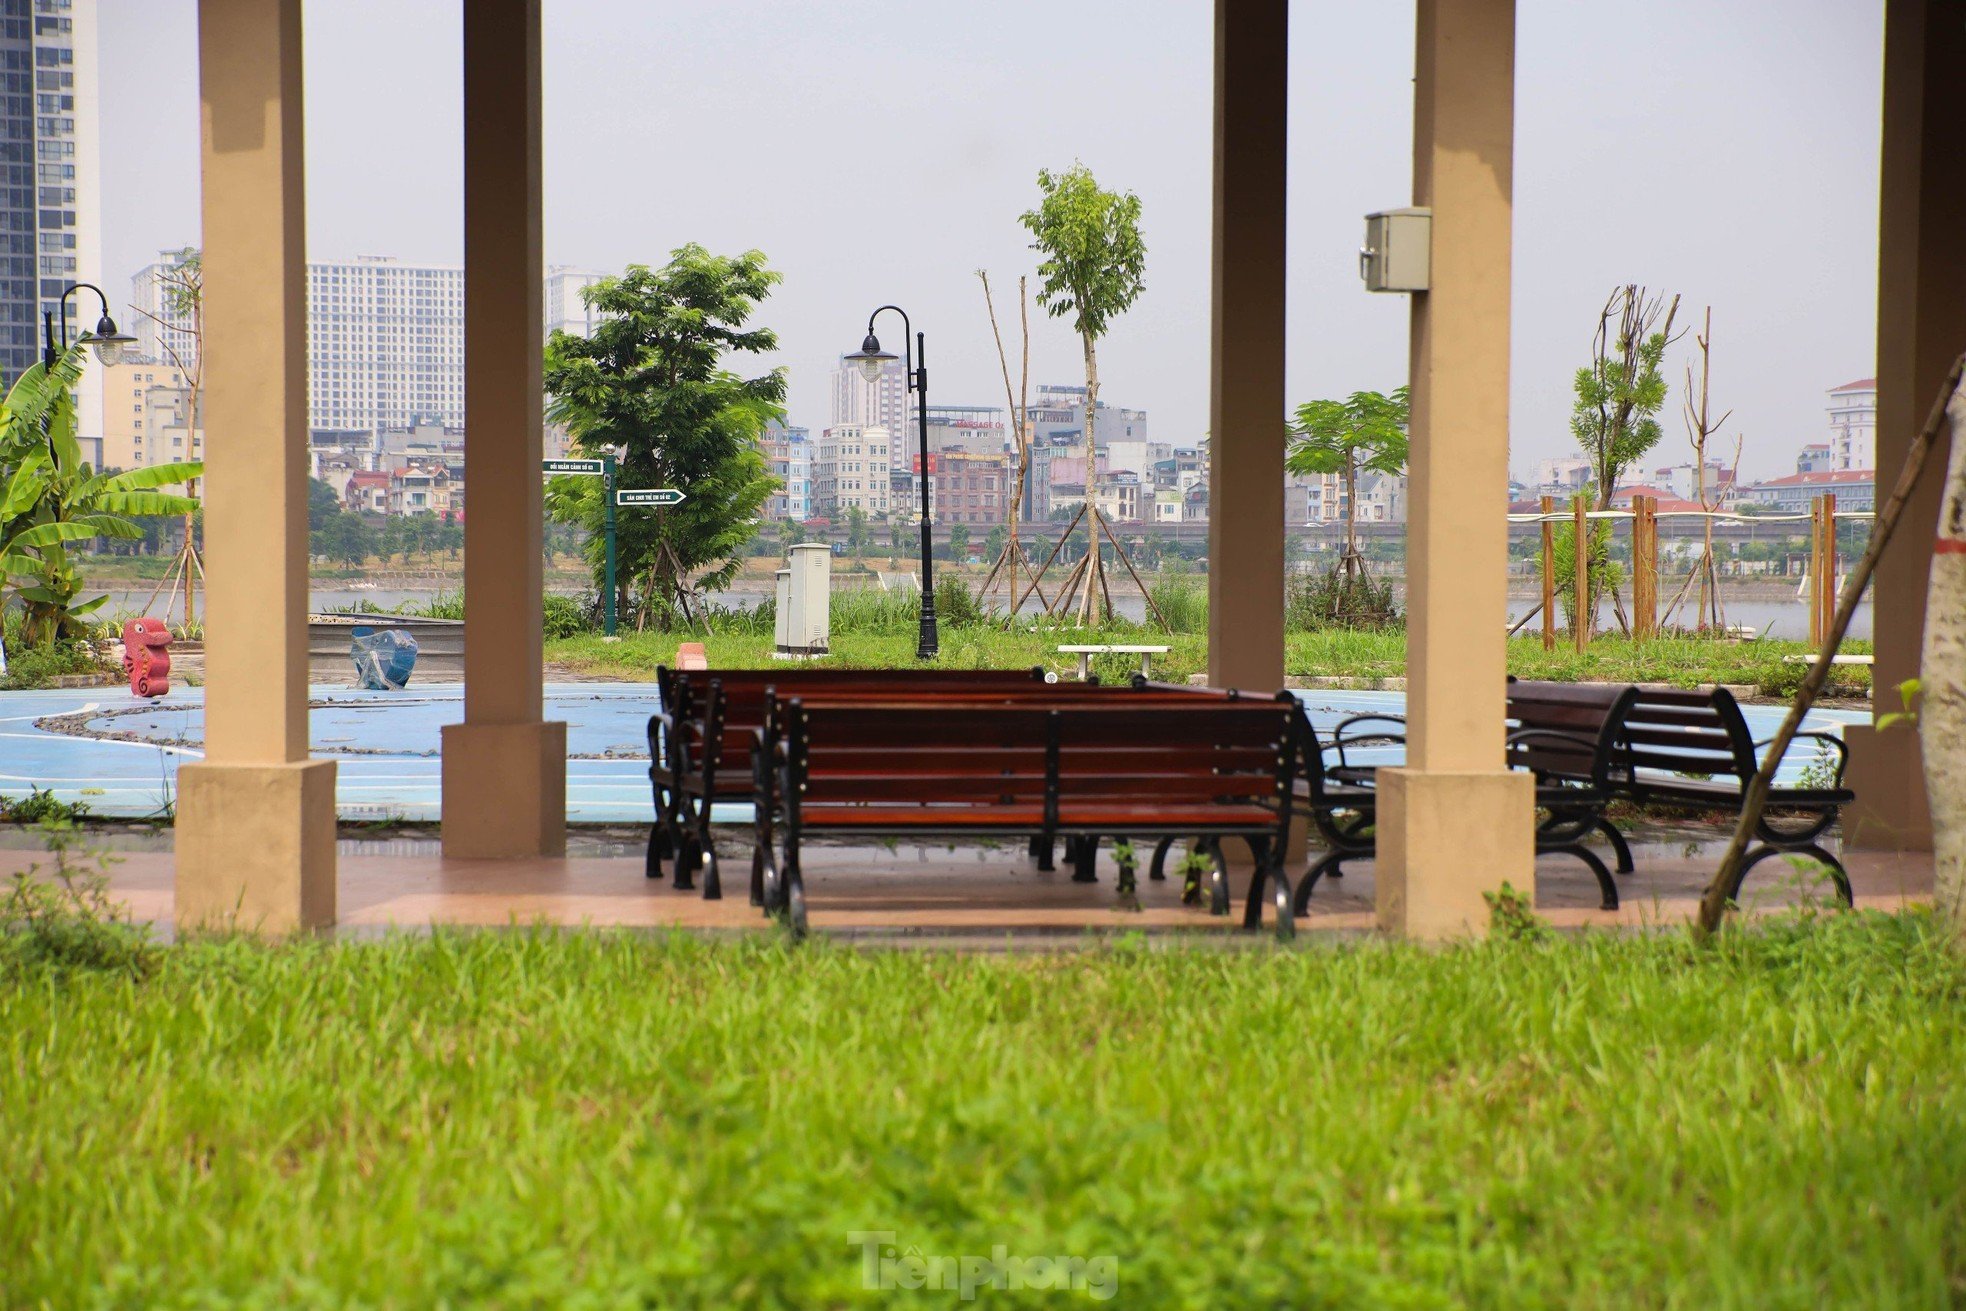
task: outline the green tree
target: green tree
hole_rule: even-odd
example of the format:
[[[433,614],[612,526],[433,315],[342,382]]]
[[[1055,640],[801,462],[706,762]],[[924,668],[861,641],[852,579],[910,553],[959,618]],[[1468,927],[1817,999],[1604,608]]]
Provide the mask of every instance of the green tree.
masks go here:
[[[1614,289],[1604,305],[1594,337],[1591,362],[1577,370],[1574,380],[1573,434],[1592,465],[1597,510],[1609,509],[1625,469],[1656,445],[1662,434],[1656,417],[1669,393],[1661,368],[1664,353],[1674,339],[1672,328],[1680,298],[1649,293],[1644,286],[1630,284]],[[1601,538],[1593,532],[1587,540],[1586,579],[1588,597],[1602,596],[1608,589],[1622,616],[1622,602],[1607,569],[1608,530]],[[1587,600],[1579,607],[1572,596],[1572,615],[1590,624],[1596,607]]]
[[[947,534],[949,558],[959,565],[967,560],[970,534],[968,525],[957,522],[951,526]]]
[[[849,506],[847,513],[847,535],[846,544],[849,552],[854,559],[861,560],[871,543],[872,537],[867,514],[864,509],[858,506]]]
[[[51,371],[39,362],[25,370],[0,404],[0,604],[9,590],[22,607],[22,634],[30,645],[44,645],[83,635],[91,618],[108,597],[79,601],[84,582],[70,546],[100,539],[140,540],[145,535],[132,516],[189,515],[194,504],[189,498],[156,490],[202,476],[202,463],[184,462],[149,466],[112,475],[101,474],[82,461],[73,388],[81,376],[86,351],[79,343],[58,359]]]
[[[659,270],[636,265],[583,291],[583,299],[603,316],[589,338],[556,332],[546,346],[545,380],[551,418],[567,426],[579,454],[592,457],[617,449],[622,487],[677,487],[687,498],[675,507],[622,512],[617,521],[619,571],[624,580],[640,580],[641,618],[667,628],[679,613],[687,618],[694,590],[723,588],[735,574],[759,509],[777,485],[755,443],[767,420],[784,418],[785,376],[782,367],[753,378],[741,377],[726,365],[727,357],[763,354],[777,348],[774,332],[744,325],[780,278],[756,250],[734,257],[715,256],[693,243],[677,250]],[[597,479],[560,478],[549,484],[546,504],[555,519],[588,528],[587,556],[599,590],[604,584],[603,504]]]
[[[1009,544],[1010,530],[1007,525],[999,524],[992,527],[986,536],[985,555],[993,560],[1000,559]]]
[[[1060,174],[1042,169],[1037,178],[1042,197],[1038,207],[1021,215],[1020,222],[1033,235],[1033,248],[1044,255],[1038,269],[1041,284],[1037,300],[1052,318],[1070,318],[1082,341],[1086,381],[1085,401],[1087,562],[1079,598],[1080,622],[1097,624],[1103,593],[1101,553],[1096,549],[1101,525],[1095,497],[1096,445],[1095,428],[1099,383],[1096,349],[1112,320],[1131,306],[1143,290],[1145,247],[1140,231],[1141,202],[1133,192],[1121,194],[1101,189],[1087,166],[1079,163]]]
[[[1352,578],[1363,571],[1364,561],[1358,550],[1356,531],[1357,479],[1360,471],[1395,475],[1405,470],[1409,451],[1408,429],[1410,414],[1408,387],[1401,386],[1388,395],[1370,391],[1353,392],[1346,400],[1313,400],[1298,407],[1285,467],[1293,474],[1341,475],[1343,481],[1345,541],[1335,572]]]
[[[342,512],[342,502],[329,484],[317,478],[310,477],[308,489],[308,526],[310,532],[318,531],[335,515]]]

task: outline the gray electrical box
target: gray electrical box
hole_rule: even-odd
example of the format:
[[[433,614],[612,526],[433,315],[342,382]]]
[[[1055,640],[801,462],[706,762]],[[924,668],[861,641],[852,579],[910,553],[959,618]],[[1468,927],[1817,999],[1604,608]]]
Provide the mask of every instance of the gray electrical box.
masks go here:
[[[1365,243],[1359,253],[1360,273],[1369,292],[1412,292],[1429,290],[1430,275],[1431,210],[1422,206],[1367,214]]]
[[[789,566],[777,573],[776,655],[794,658],[828,654],[830,643],[830,597],[831,549],[826,543],[804,543],[791,547]]]

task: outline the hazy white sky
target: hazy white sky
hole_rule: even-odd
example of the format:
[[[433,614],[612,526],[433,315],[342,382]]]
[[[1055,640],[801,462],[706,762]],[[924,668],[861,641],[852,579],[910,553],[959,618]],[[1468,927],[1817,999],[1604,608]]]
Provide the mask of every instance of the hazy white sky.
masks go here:
[[[1036,169],[1084,160],[1106,185],[1140,193],[1148,248],[1147,291],[1101,346],[1103,392],[1113,403],[1147,408],[1155,437],[1190,442],[1206,428],[1211,5],[1204,0],[921,0],[909,7],[852,0],[545,0],[545,243],[548,261],[617,269],[695,240],[718,252],[761,248],[786,278],[759,318],[779,333],[794,423],[822,426],[834,357],[857,346],[869,309],[896,300],[928,335],[932,402],[1002,404],[1004,397],[974,269],[989,268],[1001,298],[1035,262],[1015,217],[1034,200]],[[1692,312],[1714,306],[1716,407],[1733,408],[1750,476],[1791,472],[1795,446],[1827,435],[1824,391],[1873,371],[1881,3],[1873,0],[1653,0],[1645,5],[1519,0],[1512,438],[1515,470],[1569,449],[1570,374],[1584,359],[1598,308],[1612,284],[1636,280],[1682,293]],[[1407,299],[1365,294],[1355,272],[1364,212],[1410,201],[1412,8],[1402,0],[1292,4],[1289,403],[1404,381]],[[320,259],[375,254],[453,263],[460,259],[460,0],[311,0],[307,5],[309,250]],[[114,292],[158,250],[198,239],[196,55],[193,0],[102,0],[105,279]],[[1077,343],[1063,320],[1035,322],[1034,381],[1081,381]],[[1682,458],[1678,359],[1662,457]]]

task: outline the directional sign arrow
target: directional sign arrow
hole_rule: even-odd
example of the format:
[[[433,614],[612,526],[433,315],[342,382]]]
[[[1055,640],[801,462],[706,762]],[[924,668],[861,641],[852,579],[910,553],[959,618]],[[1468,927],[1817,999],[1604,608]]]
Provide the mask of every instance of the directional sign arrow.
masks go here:
[[[685,494],[681,489],[667,488],[650,489],[617,489],[616,501],[619,506],[673,506],[685,500]]]
[[[539,465],[540,473],[565,473],[580,474],[593,478],[597,478],[607,471],[607,462],[603,460],[540,460]]]

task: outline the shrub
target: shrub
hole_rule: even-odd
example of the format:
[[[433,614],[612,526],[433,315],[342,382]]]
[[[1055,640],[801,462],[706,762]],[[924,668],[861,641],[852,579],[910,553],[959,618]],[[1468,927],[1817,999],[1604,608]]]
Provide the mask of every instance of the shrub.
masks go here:
[[[1394,600],[1392,584],[1364,574],[1348,575],[1335,571],[1303,575],[1288,591],[1286,603],[1286,626],[1301,631],[1318,631],[1324,629],[1402,629],[1405,622]]]
[[[1208,629],[1208,602],[1206,590],[1196,582],[1186,579],[1165,579],[1154,582],[1149,595],[1167,624],[1169,631],[1181,633],[1206,633]]]
[[[543,599],[543,616],[544,634],[547,639],[570,638],[595,629],[594,619],[599,601],[591,596],[577,598],[548,593]]]
[[[949,627],[970,627],[985,622],[983,612],[965,580],[955,573],[946,573],[936,582],[935,597],[938,624]]]
[[[110,898],[107,871],[110,857],[81,848],[78,832],[70,820],[50,818],[38,825],[53,860],[51,869],[37,863],[12,876],[0,901],[0,963],[9,967],[38,966],[66,970],[92,970],[123,974],[138,980],[149,975],[155,967],[155,954],[146,929],[131,922],[125,911]]]
[[[0,821],[26,825],[50,822],[72,822],[86,817],[90,810],[86,802],[63,802],[50,791],[30,784],[30,795],[26,798],[18,801],[0,794]]]

